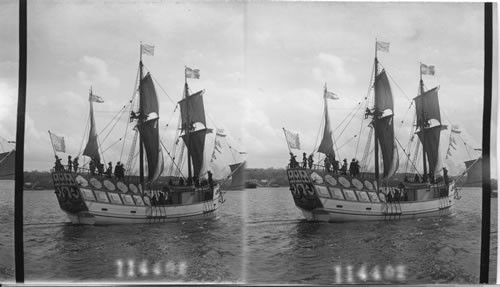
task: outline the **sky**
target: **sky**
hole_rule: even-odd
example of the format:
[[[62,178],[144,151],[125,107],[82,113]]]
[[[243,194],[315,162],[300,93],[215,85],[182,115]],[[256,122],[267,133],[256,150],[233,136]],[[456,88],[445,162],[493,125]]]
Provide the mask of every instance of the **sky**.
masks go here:
[[[112,1],[37,1],[28,3],[28,68],[25,155],[25,170],[48,170],[53,165],[53,152],[47,130],[65,138],[68,154],[75,155],[81,152],[88,113],[88,93],[90,86],[106,102],[94,105],[98,130],[102,129],[133,96],[138,67],[140,42],[156,46],[154,56],[143,56],[144,63],[155,79],[160,100],[160,122],[165,129],[161,137],[172,145],[178,113],[174,113],[175,104],[182,96],[185,66],[200,69],[201,78],[187,80],[192,91],[205,90],[204,101],[211,127],[225,129],[247,154],[248,168],[283,168],[288,162],[288,148],[283,133],[283,127],[299,134],[303,151],[309,153],[314,150],[322,119],[324,86],[339,96],[339,100],[329,101],[330,120],[335,130],[354,108],[365,105],[364,98],[369,95],[376,39],[390,43],[389,53],[378,52],[379,61],[389,74],[395,101],[395,130],[403,145],[408,141],[414,112],[409,108],[418,88],[420,62],[436,66],[436,76],[423,76],[427,87],[440,86],[440,104],[445,125],[460,125],[463,139],[472,147],[481,147],[483,78],[483,5],[478,3],[406,3],[215,1]],[[7,43],[0,52],[0,135],[5,139],[14,140],[17,102],[17,2],[0,0],[0,21],[4,24],[0,36]],[[340,135],[343,125],[334,132],[342,157],[361,157],[365,143],[354,138],[361,128],[366,132],[366,124],[355,120]],[[106,158],[115,162],[129,155],[120,148],[123,135],[112,132],[102,145],[107,151]],[[491,127],[496,131],[496,121]]]

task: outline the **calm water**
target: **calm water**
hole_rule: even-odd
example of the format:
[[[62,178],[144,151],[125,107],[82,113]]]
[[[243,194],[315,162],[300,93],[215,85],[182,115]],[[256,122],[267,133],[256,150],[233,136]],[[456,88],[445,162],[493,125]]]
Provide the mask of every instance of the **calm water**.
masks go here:
[[[456,203],[455,215],[448,217],[388,222],[372,222],[335,224],[306,222],[295,206],[287,188],[261,188],[244,191],[228,191],[218,219],[200,222],[186,222],[158,225],[100,226],[71,226],[65,214],[60,211],[53,191],[25,191],[25,281],[95,281],[118,282],[141,281],[170,281],[276,283],[297,283],[320,284],[373,282],[378,283],[477,283],[479,275],[481,207],[480,189],[465,189],[461,191],[462,199]],[[10,281],[14,279],[13,212],[13,194],[14,184],[11,180],[0,182],[0,281]],[[494,198],[492,204],[493,221],[491,241],[492,263],[496,261],[497,237],[497,202]],[[494,279],[496,266],[491,266],[490,277]]]

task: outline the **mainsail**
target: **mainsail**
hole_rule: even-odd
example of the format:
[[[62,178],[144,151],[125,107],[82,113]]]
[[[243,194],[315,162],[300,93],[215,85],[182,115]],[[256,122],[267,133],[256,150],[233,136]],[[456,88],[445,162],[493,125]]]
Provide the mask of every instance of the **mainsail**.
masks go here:
[[[140,133],[141,141],[146,152],[148,167],[148,181],[154,181],[159,177],[163,171],[163,155],[159,139],[159,131],[158,127],[159,113],[159,105],[154,85],[150,74],[149,73],[141,80],[140,91],[140,115],[141,119],[137,127]]]
[[[192,160],[193,168],[193,176],[197,178],[202,174],[202,170],[204,166],[204,156],[205,140],[206,134],[212,132],[212,130],[206,128],[206,121],[203,100],[203,90],[191,95],[190,96],[188,87],[186,82],[185,87],[185,98],[179,101],[181,112],[182,129],[184,133],[182,136],[184,142],[188,150],[188,164],[189,166]],[[196,130],[194,124],[199,123],[203,124],[204,128]]]
[[[328,111],[327,94],[328,93],[325,87],[324,98],[324,110],[325,120],[323,137],[319,147],[318,148],[318,152],[322,153],[328,156],[332,159],[335,159],[334,145],[333,138],[333,134],[331,128]]]
[[[94,160],[96,163],[100,163],[100,156],[98,148],[99,147],[98,143],[96,127],[94,115],[93,110],[93,103],[94,101],[98,101],[99,98],[93,95],[91,90],[89,94],[90,112],[90,125],[89,138],[86,146],[84,150],[83,155],[87,156]]]
[[[423,150],[427,156],[427,158],[429,165],[429,173],[434,174],[439,173],[441,163],[440,162],[439,147],[441,130],[446,129],[446,126],[441,125],[441,120],[438,96],[438,87],[436,87],[423,93],[420,95],[414,98],[416,108],[417,124],[419,128],[417,134],[423,146]]]
[[[381,148],[384,168],[383,177],[388,178],[392,176],[396,171],[398,167],[399,161],[398,153],[394,135],[393,115],[394,105],[393,98],[391,89],[386,72],[384,70],[375,78],[375,115],[373,124],[377,135],[378,142]]]

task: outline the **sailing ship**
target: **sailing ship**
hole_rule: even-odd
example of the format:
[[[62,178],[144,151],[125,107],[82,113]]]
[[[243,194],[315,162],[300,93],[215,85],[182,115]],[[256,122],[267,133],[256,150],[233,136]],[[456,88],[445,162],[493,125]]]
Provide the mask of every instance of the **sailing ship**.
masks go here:
[[[90,125],[88,142],[82,154],[92,160],[81,168],[73,166],[65,167],[57,163],[52,175],[55,191],[61,210],[66,213],[73,224],[105,225],[110,224],[154,223],[215,218],[217,210],[223,202],[223,193],[218,182],[213,179],[207,164],[205,146],[206,136],[214,130],[207,127],[203,98],[204,90],[191,94],[186,78],[199,78],[199,71],[185,66],[185,80],[183,98],[177,103],[180,108],[180,120],[178,135],[182,140],[179,160],[187,161],[187,176],[182,175],[181,164],[172,157],[172,165],[175,175],[167,177],[162,177],[164,167],[163,144],[160,140],[159,131],[159,104],[152,76],[149,72],[143,76],[143,67],[142,54],[153,55],[155,46],[141,44],[140,52],[138,89],[134,96],[138,93],[138,107],[132,107],[128,121],[135,123],[135,135],[130,152],[126,170],[130,174],[125,174],[123,164],[113,176],[111,162],[105,175],[99,168],[102,159],[93,111],[93,102],[102,102],[102,98],[94,94],[91,89],[89,94],[90,112]],[[137,152],[135,146],[139,142],[139,175],[132,175],[132,164],[137,161]],[[55,153],[63,150],[58,139],[51,134]],[[183,156],[185,148],[187,152],[187,157]]]
[[[372,106],[365,111],[364,118],[370,120],[370,131],[362,163],[368,158],[373,150],[374,172],[368,170],[368,164],[362,164],[366,168],[361,172],[359,165],[353,161],[354,168],[347,169],[347,163],[345,159],[344,167],[339,170],[328,110],[328,99],[338,99],[335,94],[324,88],[324,126],[323,137],[317,151],[325,156],[325,165],[298,164],[293,153],[287,172],[290,189],[296,207],[301,210],[306,220],[327,222],[402,219],[451,214],[456,192],[455,182],[445,174],[441,177],[439,145],[441,131],[446,128],[441,122],[438,95],[438,87],[426,91],[421,74],[434,74],[433,66],[428,67],[422,64],[420,73],[419,94],[413,99],[416,110],[414,128],[411,132],[417,135],[422,148],[423,173],[405,174],[405,179],[399,182],[392,180],[399,166],[398,147],[394,132],[394,100],[386,69],[379,70],[377,51],[388,52],[389,43],[376,41],[376,45],[372,83],[370,87],[374,94]],[[290,148],[301,149],[297,134],[295,135],[285,130],[285,136]],[[375,144],[373,149],[371,148],[372,139]],[[407,163],[415,164],[408,158]],[[330,170],[330,164],[334,166],[333,171]],[[417,147],[415,156],[419,153]]]

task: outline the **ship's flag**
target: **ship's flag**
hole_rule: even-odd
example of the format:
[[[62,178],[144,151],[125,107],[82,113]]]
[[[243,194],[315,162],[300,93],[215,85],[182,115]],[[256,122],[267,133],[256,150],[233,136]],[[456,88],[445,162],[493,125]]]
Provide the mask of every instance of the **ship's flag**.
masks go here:
[[[142,54],[153,56],[154,56],[154,45],[142,44],[141,43],[141,48]]]
[[[377,51],[385,52],[389,52],[390,43],[388,42],[377,41],[376,43],[376,47]]]
[[[420,67],[420,71],[422,75],[435,75],[435,66],[431,65],[429,65],[429,66],[422,63],[421,63]]]
[[[90,97],[90,101],[98,103],[102,103],[105,101],[102,99],[103,98],[99,96],[94,94],[91,94]]]
[[[65,144],[64,137],[58,136],[54,134],[52,134],[49,130],[49,134],[51,139],[52,145],[55,151],[62,152],[64,153],[65,151]]]
[[[332,92],[325,90],[324,97],[324,98],[329,99],[335,100],[339,99],[339,96],[336,94]]]
[[[198,69],[192,69],[188,67],[185,67],[185,76],[186,78],[190,78],[199,79],[200,77],[200,70]]]
[[[288,146],[292,149],[296,149],[300,150],[300,142],[299,135],[300,134],[291,132],[283,128]]]

